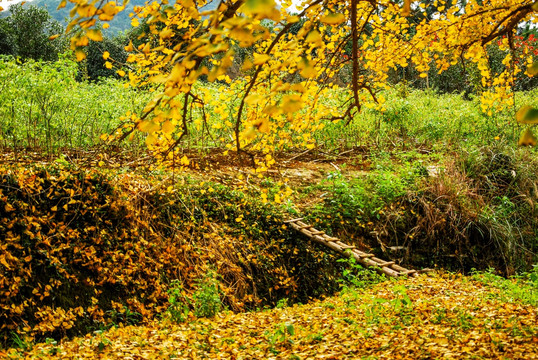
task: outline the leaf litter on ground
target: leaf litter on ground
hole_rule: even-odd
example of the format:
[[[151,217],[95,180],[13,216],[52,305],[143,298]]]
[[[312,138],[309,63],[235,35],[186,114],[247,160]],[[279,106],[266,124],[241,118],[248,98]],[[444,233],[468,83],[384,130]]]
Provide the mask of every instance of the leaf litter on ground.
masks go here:
[[[305,304],[246,313],[223,312],[210,319],[198,319],[178,325],[165,321],[156,321],[144,326],[119,327],[58,343],[53,342],[37,344],[29,351],[23,353],[11,348],[5,355],[9,358],[88,359],[287,359],[400,359],[471,358],[538,359],[538,307],[503,297],[500,289],[468,277],[450,274],[436,274],[415,278],[386,281],[365,289],[346,288],[339,295]]]

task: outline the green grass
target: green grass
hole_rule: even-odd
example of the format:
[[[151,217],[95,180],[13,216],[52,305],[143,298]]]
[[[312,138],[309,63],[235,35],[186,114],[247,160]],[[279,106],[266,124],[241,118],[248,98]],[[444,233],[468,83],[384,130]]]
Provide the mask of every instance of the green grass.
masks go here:
[[[462,94],[439,94],[433,91],[411,91],[404,97],[396,88],[384,94],[387,99],[385,112],[370,109],[366,109],[347,127],[342,122],[329,124],[315,136],[318,142],[329,148],[350,148],[354,146],[374,146],[405,150],[419,146],[429,150],[456,147],[483,146],[498,143],[516,143],[523,128],[516,124],[514,116],[515,109],[511,108],[489,116],[480,111],[480,100],[478,96],[469,101],[465,100]],[[523,93],[516,93],[516,104],[535,104],[536,90]]]
[[[148,94],[124,88],[123,83],[108,79],[98,83],[76,82],[77,64],[65,57],[54,63],[28,61],[24,63],[20,63],[8,57],[2,57],[0,61],[0,87],[2,95],[0,99],[0,144],[6,149],[27,149],[51,154],[57,153],[59,149],[72,148],[85,149],[100,143],[99,136],[112,131],[121,123],[121,117],[127,113],[140,111],[149,97]]]
[[[534,265],[532,272],[526,272],[510,278],[506,278],[495,274],[494,268],[487,271],[479,272],[477,271],[472,274],[472,279],[480,282],[486,285],[494,287],[501,290],[496,296],[503,302],[528,304],[534,306],[538,306],[538,265]]]
[[[56,63],[32,62],[20,63],[9,57],[0,58],[0,87],[2,94],[0,101],[0,143],[9,148],[31,148],[52,151],[62,148],[88,147],[99,143],[99,135],[113,131],[125,118],[126,114],[134,112],[139,114],[151,97],[148,91],[125,88],[123,82],[107,79],[98,83],[76,82],[77,65],[65,55]],[[461,94],[437,94],[432,90],[402,92],[396,87],[381,94],[387,99],[384,112],[366,108],[347,126],[342,122],[327,122],[324,128],[313,133],[318,149],[327,152],[336,152],[355,147],[362,146],[374,151],[406,152],[417,148],[423,151],[443,152],[450,149],[511,144],[516,143],[522,128],[514,122],[515,108],[497,112],[490,116],[482,113],[478,96],[467,102]],[[190,134],[186,137],[183,146],[191,148],[223,147],[230,143],[234,109],[237,105],[237,101],[226,102],[223,108],[215,111],[222,103],[222,99],[228,99],[228,86],[216,83],[197,83],[194,90],[206,103],[206,124],[200,107],[193,107]],[[334,109],[339,109],[343,100],[343,91],[333,90],[324,101]],[[529,92],[516,94],[516,104],[535,104],[537,89]],[[292,133],[294,150],[303,142],[302,134]],[[288,145],[275,145],[278,151],[292,150]],[[273,142],[278,143],[279,135]]]

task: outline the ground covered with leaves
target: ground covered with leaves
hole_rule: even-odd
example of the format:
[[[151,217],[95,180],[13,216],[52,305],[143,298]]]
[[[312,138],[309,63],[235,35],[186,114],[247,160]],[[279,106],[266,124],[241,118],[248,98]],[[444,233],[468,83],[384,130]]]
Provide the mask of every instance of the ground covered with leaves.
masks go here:
[[[447,274],[433,274],[416,278],[382,282],[369,288],[346,287],[340,295],[305,304],[246,313],[223,312],[211,319],[193,319],[179,325],[165,321],[142,326],[119,327],[63,342],[50,341],[35,345],[30,351],[10,350],[5,355],[11,358],[107,358],[158,359],[163,358],[296,359],[324,358],[329,359],[361,358],[370,359],[492,358],[517,359],[538,359],[538,308],[527,298],[518,298],[513,292],[491,285],[491,280],[485,275],[470,277]]]
[[[87,160],[75,162],[64,156],[51,163],[1,166],[0,192],[0,267],[0,340],[4,348],[52,339],[59,340],[117,326],[142,325],[159,317],[169,309],[172,292],[176,300],[176,318],[183,318],[200,303],[212,303],[203,299],[209,287],[216,286],[211,314],[225,307],[238,313],[276,304],[285,297],[290,303],[305,302],[335,293],[345,264],[337,262],[337,255],[309,242],[283,225],[285,219],[302,216],[311,224],[380,256],[416,268],[439,265],[461,271],[492,266],[506,275],[514,271],[503,271],[507,264],[533,264],[533,242],[509,242],[508,231],[518,231],[530,240],[535,232],[535,218],[524,211],[531,203],[515,206],[507,197],[499,207],[495,202],[503,192],[516,199],[535,177],[521,175],[521,185],[490,184],[492,191],[479,190],[459,191],[472,181],[464,179],[456,186],[450,182],[454,176],[416,172],[406,164],[385,168],[392,158],[377,160],[360,152],[349,159],[308,158],[299,162],[296,155],[288,155],[287,167],[260,179],[243,167],[221,162],[218,157],[204,164],[203,159],[193,160],[184,174],[154,169],[142,174],[109,159],[97,156],[92,157],[92,169],[87,169]],[[474,211],[482,204],[489,204],[498,224],[504,214],[513,220],[506,232]],[[344,169],[344,162],[362,161]],[[516,167],[515,174],[531,172]],[[503,251],[505,242],[509,247],[513,252]],[[488,231],[471,231],[474,226]],[[422,255],[427,261],[418,260],[416,254]],[[209,178],[198,172],[213,174]],[[488,234],[498,236],[495,242]]]

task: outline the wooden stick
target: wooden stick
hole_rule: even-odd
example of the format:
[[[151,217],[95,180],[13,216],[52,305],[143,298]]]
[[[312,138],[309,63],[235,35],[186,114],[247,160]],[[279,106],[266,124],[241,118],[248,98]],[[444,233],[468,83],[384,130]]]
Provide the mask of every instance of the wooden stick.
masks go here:
[[[378,263],[378,266],[383,267],[387,267],[395,264],[395,262],[393,261],[386,261],[388,262]]]
[[[375,271],[379,272],[391,277],[406,276],[416,276],[423,271],[409,270],[396,264],[394,261],[388,261],[375,257],[375,254],[365,253],[356,249],[356,246],[346,244],[335,237],[332,237],[328,235],[323,231],[318,230],[303,222],[303,218],[299,218],[290,220],[284,222],[291,225],[291,227],[314,241],[332,249],[343,256],[352,257],[359,263],[364,266],[373,267]],[[345,250],[353,250],[350,252]],[[426,271],[431,269],[425,269]]]
[[[293,219],[285,221],[283,222],[285,223],[293,223],[304,219],[302,218],[295,218],[297,219]]]

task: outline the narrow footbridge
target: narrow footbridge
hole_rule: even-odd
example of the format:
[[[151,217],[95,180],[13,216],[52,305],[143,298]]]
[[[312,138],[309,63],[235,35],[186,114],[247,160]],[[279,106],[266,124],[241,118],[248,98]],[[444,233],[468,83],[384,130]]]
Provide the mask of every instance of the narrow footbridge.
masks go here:
[[[303,234],[312,240],[334,250],[340,254],[347,257],[353,257],[360,264],[365,266],[374,268],[377,272],[387,274],[385,275],[393,277],[406,276],[416,276],[421,272],[429,271],[429,269],[419,271],[415,270],[410,270],[398,265],[393,261],[386,261],[377,257],[373,254],[366,253],[359,250],[354,246],[346,244],[337,238],[329,236],[322,231],[317,230],[314,227],[303,222],[303,218],[299,218],[285,221],[285,223],[297,231]]]

